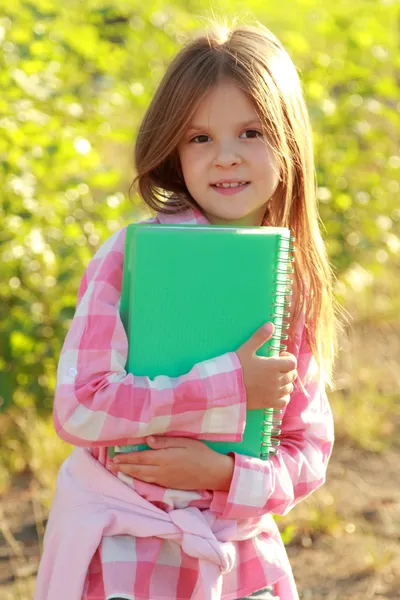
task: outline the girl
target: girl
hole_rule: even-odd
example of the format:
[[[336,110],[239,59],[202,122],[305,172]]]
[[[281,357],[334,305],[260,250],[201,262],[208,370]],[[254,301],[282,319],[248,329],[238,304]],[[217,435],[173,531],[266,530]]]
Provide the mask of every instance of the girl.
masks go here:
[[[239,348],[193,366],[191,372],[176,378],[161,376],[152,380],[126,373],[127,341],[118,310],[121,286],[125,229],[115,234],[100,248],[84,273],[79,291],[77,308],[59,360],[53,419],[59,436],[76,447],[62,466],[48,523],[35,600],[187,600],[255,598],[289,600],[298,598],[287,555],[271,513],[283,515],[323,483],[333,443],[333,422],[324,387],[330,382],[335,342],[335,327],[330,270],[318,225],[311,130],[296,68],[276,37],[261,25],[221,31],[217,28],[185,46],[167,70],[140,127],[136,145],[136,182],[146,204],[157,213],[150,223],[184,223],[289,226],[295,236],[297,250],[289,351],[276,358],[259,358],[254,352],[273,334],[271,323],[260,329]],[[212,451],[200,439],[241,440],[247,408],[280,408],[283,416],[280,451],[268,462],[232,453],[226,456]],[[107,446],[146,442],[153,450],[124,455],[119,462],[107,460]]]

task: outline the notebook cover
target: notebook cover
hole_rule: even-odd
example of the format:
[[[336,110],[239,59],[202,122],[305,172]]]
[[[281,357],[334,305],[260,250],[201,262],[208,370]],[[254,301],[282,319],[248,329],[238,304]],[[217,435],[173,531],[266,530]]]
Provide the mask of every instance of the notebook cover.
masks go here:
[[[195,225],[147,225],[138,223],[129,225],[127,230],[120,314],[128,336],[129,347],[126,371],[152,379],[158,375],[177,377],[190,371],[194,364],[237,349],[265,322],[272,321],[275,325],[275,346],[282,332],[282,310],[277,315],[275,305],[277,290],[282,300],[287,289],[287,277],[277,273],[278,259],[289,256],[287,246],[290,240],[290,231],[286,228]],[[262,439],[272,426],[262,424],[272,420],[273,414],[271,410],[247,410],[246,426],[242,442],[204,442],[213,449],[226,454],[232,451],[260,458]],[[109,454],[146,449],[146,444],[110,447]],[[262,356],[271,356],[279,353],[270,339],[256,353]],[[286,251],[281,250],[282,240],[286,241]]]

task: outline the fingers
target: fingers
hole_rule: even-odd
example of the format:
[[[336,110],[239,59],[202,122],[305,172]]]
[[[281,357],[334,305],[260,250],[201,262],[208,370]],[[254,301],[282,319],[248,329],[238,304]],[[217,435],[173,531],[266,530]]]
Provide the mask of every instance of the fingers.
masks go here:
[[[258,357],[262,360],[267,360],[273,363],[274,367],[281,373],[285,373],[297,369],[297,360],[295,356],[286,352],[286,356],[272,357],[266,358]]]
[[[288,384],[294,383],[296,380],[298,376],[297,371],[294,370],[287,373],[281,374],[279,377],[279,385],[282,387]]]
[[[118,472],[122,473],[125,475],[150,483],[155,483],[159,469],[157,466],[148,465],[126,464],[121,464],[119,465],[114,465],[110,468],[111,472],[116,474]]]
[[[288,404],[290,400],[290,395],[286,395],[278,398],[274,401],[274,405],[273,407],[276,411],[276,409],[280,410],[285,409]]]
[[[293,392],[294,388],[294,384],[292,383],[290,383],[280,388],[279,393],[281,397],[290,396]]]
[[[279,362],[279,371],[282,372],[287,372],[298,369],[297,368],[297,358],[292,355],[288,355],[290,356],[281,356],[278,358]]]
[[[114,457],[112,464],[118,464],[116,465],[125,464],[148,465],[154,465],[158,463],[155,454],[153,450],[146,450],[142,451],[125,453],[121,453]]]

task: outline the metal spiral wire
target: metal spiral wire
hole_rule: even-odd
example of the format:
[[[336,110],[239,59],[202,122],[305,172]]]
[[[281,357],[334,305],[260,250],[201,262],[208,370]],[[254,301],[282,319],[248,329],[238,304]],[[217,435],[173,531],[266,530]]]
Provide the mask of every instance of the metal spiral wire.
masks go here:
[[[291,276],[294,272],[293,263],[294,262],[295,238],[291,235],[290,238],[280,239],[278,250],[278,259],[275,271],[275,287],[276,289],[275,300],[272,307],[273,309],[272,321],[275,327],[274,334],[271,340],[270,349],[275,354],[279,355],[279,353],[286,350],[287,346],[284,342],[288,341],[288,333],[291,302],[292,291],[292,280]],[[277,455],[280,443],[279,436],[281,432],[282,416],[282,410],[274,409],[271,411],[265,410],[265,418],[263,422],[263,426],[260,457],[265,459]]]

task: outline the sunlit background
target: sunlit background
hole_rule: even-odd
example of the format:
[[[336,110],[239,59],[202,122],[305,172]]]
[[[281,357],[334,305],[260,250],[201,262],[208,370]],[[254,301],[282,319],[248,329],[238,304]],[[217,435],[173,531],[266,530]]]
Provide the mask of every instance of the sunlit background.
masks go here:
[[[337,278],[336,295],[352,318],[342,339],[336,374],[336,390],[330,394],[336,421],[337,441],[325,486],[279,522],[290,555],[302,600],[397,598],[400,582],[398,466],[399,462],[400,316],[400,201],[400,100],[399,3],[394,0],[336,0],[332,4],[322,0],[261,0],[235,1],[175,0],[169,3],[152,0],[8,0],[0,9],[0,563],[0,594],[3,600],[30,599],[40,553],[44,524],[54,490],[57,468],[72,448],[55,437],[51,414],[58,355],[75,308],[77,290],[84,268],[100,244],[111,234],[130,222],[150,215],[137,197],[127,194],[133,177],[132,156],[137,125],[168,63],[188,34],[205,26],[209,17],[238,15],[245,23],[257,18],[280,38],[299,70],[313,126],[319,200],[324,234]]]

